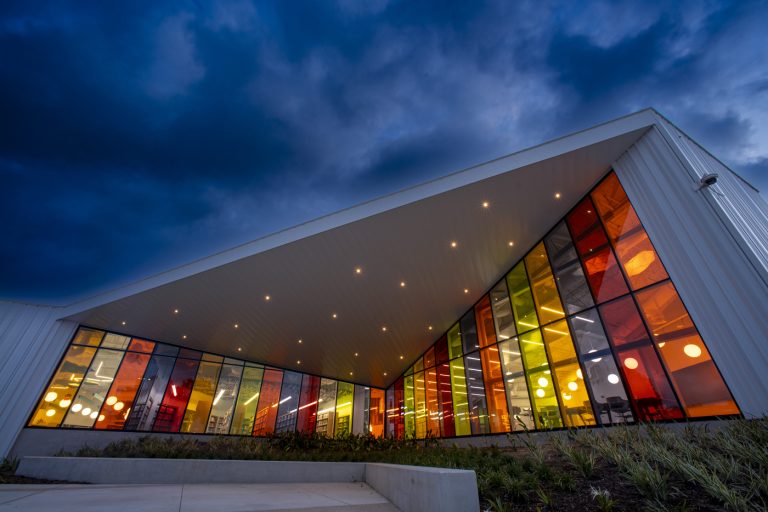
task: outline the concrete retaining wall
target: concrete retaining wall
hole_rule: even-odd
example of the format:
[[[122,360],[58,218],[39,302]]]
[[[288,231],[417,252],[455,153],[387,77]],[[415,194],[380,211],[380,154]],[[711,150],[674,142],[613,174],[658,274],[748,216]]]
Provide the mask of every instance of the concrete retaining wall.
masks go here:
[[[188,484],[211,483],[287,483],[364,482],[404,512],[479,512],[479,501],[475,471],[371,463],[216,460],[47,457],[26,456],[21,459],[16,475],[36,478],[100,484]]]

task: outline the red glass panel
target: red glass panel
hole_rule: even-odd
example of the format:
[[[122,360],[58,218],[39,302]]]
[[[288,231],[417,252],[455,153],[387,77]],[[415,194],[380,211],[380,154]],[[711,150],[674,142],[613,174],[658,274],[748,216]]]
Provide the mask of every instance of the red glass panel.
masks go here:
[[[314,433],[316,423],[319,393],[321,378],[316,376],[307,375],[303,375],[298,411],[296,430],[302,433],[309,434]]]
[[[438,392],[441,411],[441,429],[443,437],[455,437],[455,430],[453,410],[453,403],[451,387],[450,368],[448,364],[441,364],[437,369],[437,374]],[[445,348],[447,356],[447,344]]]
[[[485,295],[478,303],[475,307],[475,311],[478,341],[480,347],[485,347],[496,343],[496,339],[494,321],[490,303],[490,299],[488,295]]]
[[[184,348],[181,348],[179,352],[178,357],[183,358],[198,360],[202,357],[202,352]]]
[[[182,422],[187,402],[189,398],[197,371],[199,362],[194,360],[184,359],[177,359],[166,389],[165,395],[156,415],[153,431],[160,432],[178,432]]]
[[[482,365],[484,384],[487,400],[487,406],[491,433],[510,432],[510,424],[506,401],[506,395],[504,384],[503,374],[497,345],[479,351]]]
[[[683,415],[672,388],[655,351],[632,298],[625,297],[601,306],[599,310],[604,322],[608,338],[617,355],[619,366],[630,393],[637,417],[640,421],[682,418]]]
[[[254,425],[253,436],[263,436],[274,432],[277,415],[281,389],[283,374],[282,370],[269,369],[265,369]]]
[[[448,362],[449,358],[449,352],[447,342],[447,338],[444,334],[434,345],[435,353],[435,364],[438,365]]]
[[[674,286],[669,280],[646,289],[636,295],[638,302],[677,392],[688,416],[697,417],[732,415],[739,414],[739,410],[692,321]]]
[[[618,259],[626,274],[633,289],[639,289],[668,278],[667,274],[635,211],[630,202],[615,173],[611,173],[592,191],[592,197],[611,241]]]
[[[598,215],[590,198],[586,198],[567,216],[566,220],[573,234],[575,246],[584,266],[590,288],[597,303],[601,303],[625,294],[629,292],[605,233],[599,222]]]
[[[132,408],[137,391],[151,356],[146,354],[127,352],[107,394],[107,398],[102,406],[100,414],[95,424],[95,429],[122,430]],[[150,354],[153,347],[149,347]]]
[[[394,430],[393,434],[396,439],[403,439],[405,434],[404,411],[404,380],[401,376],[395,383],[394,387],[395,389],[394,412],[393,410],[394,418]]]
[[[424,368],[430,368],[435,366],[435,349],[432,345],[425,353],[423,359]]]
[[[385,393],[383,389],[370,388],[369,415],[369,433],[375,437],[382,437],[384,434]]]

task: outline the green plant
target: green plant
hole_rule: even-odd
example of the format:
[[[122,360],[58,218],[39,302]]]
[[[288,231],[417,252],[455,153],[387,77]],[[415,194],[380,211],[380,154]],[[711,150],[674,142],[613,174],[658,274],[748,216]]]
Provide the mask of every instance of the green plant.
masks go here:
[[[485,502],[489,505],[485,512],[508,512],[510,509],[499,496],[492,500],[489,499]]]
[[[613,511],[616,505],[616,501],[611,498],[610,492],[606,489],[597,488],[590,486],[590,492],[591,496],[595,503],[598,509],[603,512],[608,512]]]

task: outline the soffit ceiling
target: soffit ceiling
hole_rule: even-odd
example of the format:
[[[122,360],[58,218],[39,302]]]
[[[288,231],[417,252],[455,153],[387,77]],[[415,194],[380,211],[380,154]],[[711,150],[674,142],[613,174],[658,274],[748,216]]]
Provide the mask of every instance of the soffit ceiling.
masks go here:
[[[635,113],[636,118],[607,132],[601,127],[581,140],[562,139],[306,224],[103,295],[68,307],[66,317],[82,324],[309,373],[375,386],[386,386],[441,335],[510,268],[609,170],[613,162],[648,129],[648,118]]]

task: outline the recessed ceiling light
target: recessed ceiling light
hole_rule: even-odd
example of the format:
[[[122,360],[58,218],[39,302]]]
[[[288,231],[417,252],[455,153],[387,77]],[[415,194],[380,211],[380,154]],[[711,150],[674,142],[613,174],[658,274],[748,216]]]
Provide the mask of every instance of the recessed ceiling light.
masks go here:
[[[122,325],[126,325],[126,322],[124,321],[121,322]]]
[[[403,355],[400,355],[400,356],[401,361],[404,357]]]
[[[386,376],[387,376],[387,372],[383,372],[383,375]]]
[[[238,346],[237,351],[240,352],[242,351],[242,347],[239,347]]]
[[[265,299],[266,301],[270,301],[271,299],[270,295],[265,295]]]
[[[300,362],[302,361],[298,360],[297,359],[296,364],[300,364],[299,365],[302,363]]]
[[[356,267],[354,271],[355,271],[355,274],[361,274],[362,272],[362,268],[360,267]]]
[[[592,212],[592,211],[588,209],[587,212],[589,214],[593,213]]]
[[[174,309],[174,314],[178,314],[179,312],[179,310],[178,309]]]
[[[336,319],[337,318],[337,314],[335,313],[333,313],[332,316],[333,319]]]
[[[386,326],[382,326],[382,331],[385,332],[387,331],[387,327]]]
[[[359,354],[356,352],[354,354],[355,357],[358,357]]]
[[[489,208],[490,204],[488,201],[484,201],[482,204],[483,208]]]
[[[433,330],[433,326],[429,325],[431,326],[428,326],[428,330],[431,331]]]
[[[458,244],[456,241],[451,241],[450,243],[450,247],[452,248],[456,248]]]
[[[187,335],[183,335],[182,337],[183,339],[187,339]]]
[[[404,287],[406,286],[406,282],[405,281],[401,281],[400,283],[400,287]]]
[[[467,294],[469,293],[469,289],[464,289],[464,293]]]
[[[556,199],[560,199],[561,198],[561,194],[560,192],[556,192],[554,195],[554,196]]]
[[[234,324],[234,328],[236,329],[239,328],[239,324]]]
[[[352,376],[353,374],[352,370],[351,372],[350,370],[349,375]]]
[[[298,339],[298,343],[301,344],[303,343],[303,340],[302,339]]]
[[[511,248],[512,247],[514,246],[514,242],[513,241],[509,241],[508,244]]]

